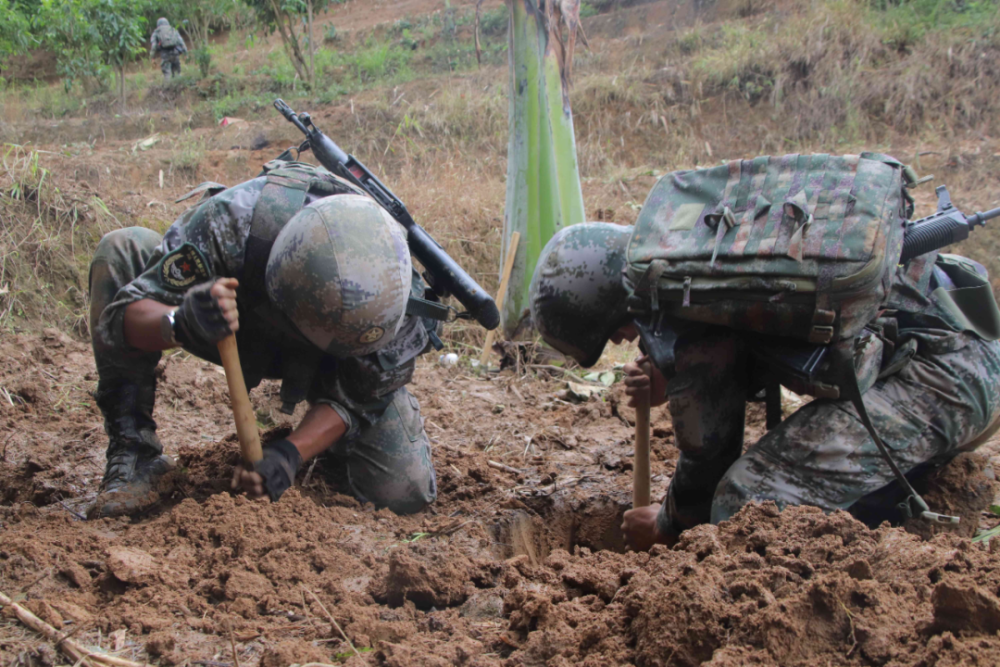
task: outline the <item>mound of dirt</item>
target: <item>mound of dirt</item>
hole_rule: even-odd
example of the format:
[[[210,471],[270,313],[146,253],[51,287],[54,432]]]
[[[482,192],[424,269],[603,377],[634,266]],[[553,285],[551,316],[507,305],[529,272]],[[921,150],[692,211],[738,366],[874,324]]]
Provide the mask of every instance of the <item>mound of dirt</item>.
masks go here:
[[[582,553],[577,557],[555,551],[540,568],[521,569],[505,601],[510,631],[519,646],[504,665],[530,664],[749,665],[881,665],[990,664],[1000,646],[998,636],[1000,574],[989,551],[954,536],[940,536],[927,543],[898,529],[870,530],[844,512],[828,516],[813,508],[792,508],[780,514],[773,504],[749,507],[721,526],[704,526],[685,533],[675,550],[656,547],[651,554]]]
[[[199,360],[178,354],[164,362],[156,413],[162,440],[179,464],[172,495],[143,518],[85,522],[80,516],[97,489],[106,441],[92,398],[93,363],[84,344],[65,337],[17,335],[0,343],[0,405],[0,589],[81,643],[167,666],[197,661],[234,666],[232,642],[242,667],[313,663],[392,666],[637,665],[901,665],[991,664],[1000,628],[1000,573],[988,548],[948,533],[926,541],[899,528],[869,529],[843,512],[828,517],[814,510],[752,506],[727,523],[690,530],[675,548],[625,554],[618,526],[630,503],[632,415],[615,387],[608,400],[574,404],[553,400],[564,380],[469,374],[421,363],[414,385],[433,445],[440,490],[438,502],[417,516],[399,517],[346,496],[335,465],[321,458],[277,504],[229,495],[229,477],[239,455],[219,371]],[[991,495],[990,444],[983,455],[963,456],[925,482],[934,505],[962,512],[970,525]],[[0,624],[0,663],[59,664],[57,651],[6,618]],[[663,409],[653,413],[653,481],[658,493],[665,488],[676,461],[672,427]],[[252,394],[259,419],[275,423],[263,439],[286,435],[288,426],[273,419],[278,389],[268,384]],[[763,433],[763,415],[754,405],[748,409],[747,442]]]

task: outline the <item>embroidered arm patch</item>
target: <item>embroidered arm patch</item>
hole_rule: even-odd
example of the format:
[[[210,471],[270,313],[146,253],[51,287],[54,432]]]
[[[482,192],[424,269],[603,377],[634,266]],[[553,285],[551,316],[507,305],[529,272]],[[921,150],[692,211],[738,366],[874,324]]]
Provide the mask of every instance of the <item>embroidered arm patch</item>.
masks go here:
[[[196,284],[205,281],[211,277],[207,261],[201,251],[191,243],[186,243],[165,255],[160,264],[159,276],[162,284],[169,289],[179,291],[184,291]]]

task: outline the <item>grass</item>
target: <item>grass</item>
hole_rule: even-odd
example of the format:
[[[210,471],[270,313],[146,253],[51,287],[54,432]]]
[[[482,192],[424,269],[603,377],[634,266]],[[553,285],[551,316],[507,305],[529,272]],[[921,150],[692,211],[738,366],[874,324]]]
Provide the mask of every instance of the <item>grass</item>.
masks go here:
[[[83,190],[66,190],[56,183],[52,173],[42,165],[42,155],[38,152],[15,144],[5,144],[0,149],[0,328],[10,329],[17,319],[64,325],[66,329],[86,330],[86,319],[81,310],[86,303],[85,267],[98,240],[105,233],[119,226],[118,220],[99,197]]]
[[[949,0],[915,0],[892,5],[884,11],[863,0],[836,0],[806,5],[806,11],[787,17],[774,13],[757,20],[727,21],[710,33],[698,27],[677,39],[677,52],[693,54],[686,69],[701,97],[741,97],[751,104],[766,102],[789,121],[788,134],[797,139],[827,135],[831,131],[857,138],[869,138],[878,125],[901,131],[916,131],[935,118],[946,118],[954,128],[995,127],[1000,70],[995,64],[1000,56],[1000,18],[995,3],[969,2],[961,11]]]
[[[175,141],[175,149],[170,161],[169,173],[172,177],[176,173],[184,177],[193,178],[197,176],[206,154],[204,140],[196,137],[188,130]]]
[[[719,21],[656,34],[655,40],[615,36],[590,51],[578,47],[572,99],[586,209],[590,218],[632,223],[657,173],[749,155],[817,150],[843,152],[891,144],[903,135],[910,146],[920,138],[945,141],[966,131],[996,136],[1000,114],[1000,26],[986,4],[966,1],[960,13],[950,1],[918,0],[883,7],[867,0],[797,1],[797,10],[770,11],[765,3],[731,2]],[[404,18],[371,31],[337,31],[317,54],[318,85],[310,91],[296,78],[280,49],[235,33],[211,46],[212,70],[202,79],[192,58],[184,62],[185,75],[164,85],[156,68],[147,64],[129,75],[129,105],[135,117],[150,109],[164,110],[155,128],[208,125],[225,115],[272,119],[271,100],[281,94],[295,107],[318,112],[317,105],[339,104],[351,111],[321,120],[321,127],[375,171],[405,200],[420,222],[491,292],[496,288],[507,143],[506,9],[485,10],[480,22],[485,56],[483,69],[476,68],[469,11]],[[36,201],[0,196],[0,244],[20,243],[36,223],[41,224],[1,267],[0,326],[21,318],[68,321],[81,299],[88,255],[101,232],[119,226],[112,217],[162,228],[171,221],[142,199],[129,219],[119,213],[126,196],[109,186],[101,188],[108,216],[67,176],[56,189],[49,173],[41,184],[44,214],[32,207]],[[19,128],[39,117],[93,116],[111,132],[119,121],[100,96],[68,95],[59,84],[30,83],[0,87],[0,136],[21,141]],[[256,165],[231,166],[231,145],[204,129],[159,145],[159,165],[108,162],[116,174],[131,168],[169,171],[167,183],[190,184],[206,178],[230,182]],[[955,198],[969,208],[999,205],[988,201],[969,202],[963,191],[986,190],[993,175],[987,154],[948,169]],[[482,331],[459,323],[448,330],[455,344],[478,346]],[[999,244],[969,253],[1000,273]],[[0,174],[0,192],[41,177],[36,165],[35,176]],[[590,11],[613,12],[615,3],[589,1]],[[35,154],[39,164],[56,171],[57,159]],[[66,217],[76,206],[79,223]],[[134,180],[121,189],[142,189]]]

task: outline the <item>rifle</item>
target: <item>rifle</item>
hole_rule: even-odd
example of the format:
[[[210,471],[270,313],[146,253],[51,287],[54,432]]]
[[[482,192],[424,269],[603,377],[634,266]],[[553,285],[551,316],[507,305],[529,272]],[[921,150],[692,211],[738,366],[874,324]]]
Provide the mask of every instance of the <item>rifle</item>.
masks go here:
[[[492,330],[499,326],[500,316],[495,302],[427,232],[417,224],[398,197],[353,156],[348,154],[314,125],[308,112],[295,113],[281,98],[274,101],[274,107],[306,136],[298,151],[310,149],[322,166],[366,192],[407,230],[408,244],[411,252],[427,270],[425,275],[432,289],[440,298],[452,294],[485,329]]]
[[[942,185],[935,188],[938,199],[938,208],[936,213],[921,219],[906,223],[902,253],[898,263],[903,264],[916,257],[945,247],[968,238],[971,230],[978,226],[985,226],[986,221],[1000,216],[1000,207],[984,212],[980,212],[967,217],[953,205],[946,186]]]

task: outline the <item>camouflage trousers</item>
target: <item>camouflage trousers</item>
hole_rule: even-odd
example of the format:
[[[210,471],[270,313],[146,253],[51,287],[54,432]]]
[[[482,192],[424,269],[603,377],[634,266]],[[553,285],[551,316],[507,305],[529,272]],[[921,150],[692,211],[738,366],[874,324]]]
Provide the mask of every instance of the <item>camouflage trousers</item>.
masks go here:
[[[819,399],[809,402],[742,454],[747,392],[751,382],[748,360],[737,333],[713,328],[692,339],[679,341],[676,351],[676,374],[668,380],[667,395],[680,457],[658,520],[661,531],[674,534],[697,524],[727,520],[748,502],[774,501],[780,506],[808,504],[830,511],[844,509],[870,524],[903,518],[896,505],[906,497],[849,401]],[[1000,342],[986,342],[972,335],[940,330],[907,331],[918,341],[918,353],[901,371],[876,383],[863,397],[874,425],[900,467],[911,479],[979,446],[1000,424]]]
[[[401,514],[416,512],[436,499],[437,490],[429,440],[424,429],[418,402],[403,386],[394,392],[377,418],[370,423],[351,415],[361,426],[331,449],[332,458],[340,465],[354,496]],[[147,262],[161,240],[161,235],[144,228],[134,227],[111,232],[101,239],[90,267],[91,331],[97,333],[102,312],[114,299],[120,288],[130,282],[144,270]],[[108,395],[109,400],[100,404],[106,419],[120,417],[112,414],[117,408],[113,399],[120,387],[155,388],[155,371],[162,353],[139,352],[123,344],[116,346],[106,341],[121,337],[93,335],[93,346],[99,378],[98,395]],[[139,392],[152,397],[152,389]],[[152,398],[146,411],[152,415]],[[254,370],[245,375],[261,375]]]
[[[161,71],[165,81],[169,81],[173,77],[179,76],[181,73],[180,54],[173,53],[171,54],[161,54]]]

